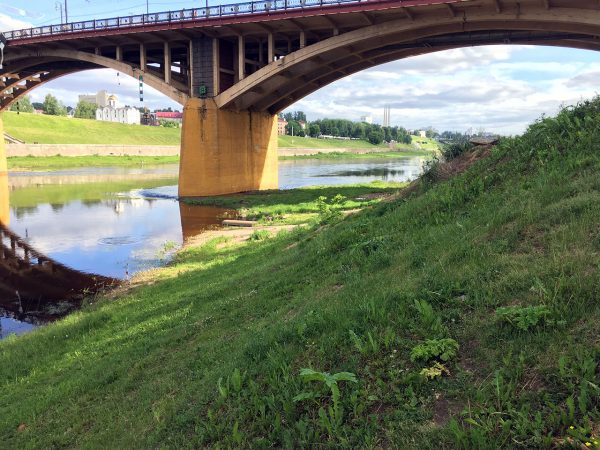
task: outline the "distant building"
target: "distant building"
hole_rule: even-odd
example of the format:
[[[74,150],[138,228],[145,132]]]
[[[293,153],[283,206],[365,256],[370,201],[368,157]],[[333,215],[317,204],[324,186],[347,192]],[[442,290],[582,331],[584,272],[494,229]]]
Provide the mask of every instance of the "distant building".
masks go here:
[[[79,95],[79,101],[84,101],[89,103],[94,104],[102,108],[108,106],[109,100],[109,96],[106,90],[102,90],[97,92],[97,94],[87,94]]]
[[[422,138],[426,138],[427,136],[427,132],[424,130],[419,130],[418,132],[420,137]]]
[[[305,131],[307,125],[305,121],[298,121],[299,125],[300,125],[301,129]]]
[[[279,117],[278,118],[278,135],[285,135],[286,133],[286,127],[288,122],[283,118]]]
[[[140,124],[141,116],[139,110],[135,108],[127,106],[128,107],[118,107],[118,100],[116,95],[110,95],[107,99],[107,105],[100,107],[96,110],[96,120],[102,121],[115,122],[127,124]]]
[[[360,119],[361,122],[366,122],[364,123],[372,124],[373,122],[372,116],[368,115],[370,116],[361,116]]]

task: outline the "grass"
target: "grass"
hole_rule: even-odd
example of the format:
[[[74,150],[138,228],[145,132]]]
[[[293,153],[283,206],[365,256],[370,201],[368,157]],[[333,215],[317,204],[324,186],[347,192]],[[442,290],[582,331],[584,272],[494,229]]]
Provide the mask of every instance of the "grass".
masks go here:
[[[334,205],[333,209],[338,211],[351,210],[376,204],[384,197],[395,193],[407,183],[375,181],[371,183],[333,186],[314,186],[287,190],[267,191],[245,194],[184,200],[191,204],[215,206],[239,210],[242,216],[250,220],[256,220],[264,224],[300,224],[317,218],[323,207],[323,202],[330,203],[337,194],[344,198]]]
[[[0,435],[5,449],[60,448],[397,448],[409,449],[566,448],[596,448],[600,429],[600,344],[597,337],[600,314],[600,99],[535,123],[522,137],[507,139],[467,171],[447,181],[438,181],[436,163],[412,194],[373,206],[360,214],[250,243],[230,246],[222,239],[181,252],[171,266],[145,275],[149,283],[98,299],[81,311],[23,337],[0,341]],[[505,307],[523,308],[507,321]],[[544,315],[528,307],[544,305]]]
[[[366,141],[360,140],[323,139],[304,137],[290,136],[286,135],[284,136],[278,136],[278,142],[279,148],[340,148],[363,149],[379,149],[388,148],[387,144],[383,143],[379,145],[374,145]]]
[[[15,138],[28,143],[57,144],[94,144],[129,145],[180,145],[180,129],[174,128],[152,127],[105,122],[85,119],[80,119],[24,113],[6,112],[1,116],[4,123],[4,131]]]
[[[98,156],[100,155],[69,157],[57,155],[56,156],[42,157],[31,156],[23,157],[11,157],[7,158],[7,162],[9,170],[16,171],[28,171],[33,170],[50,171],[70,168],[93,167],[124,166],[122,167],[146,166],[168,164],[175,164],[179,163],[179,156]]]

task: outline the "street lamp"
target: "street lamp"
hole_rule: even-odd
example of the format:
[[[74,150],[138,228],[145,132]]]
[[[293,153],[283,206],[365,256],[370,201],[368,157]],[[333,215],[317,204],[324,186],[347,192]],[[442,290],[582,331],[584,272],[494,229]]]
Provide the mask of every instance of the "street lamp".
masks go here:
[[[65,17],[65,23],[68,23],[68,4],[67,0],[64,0]]]

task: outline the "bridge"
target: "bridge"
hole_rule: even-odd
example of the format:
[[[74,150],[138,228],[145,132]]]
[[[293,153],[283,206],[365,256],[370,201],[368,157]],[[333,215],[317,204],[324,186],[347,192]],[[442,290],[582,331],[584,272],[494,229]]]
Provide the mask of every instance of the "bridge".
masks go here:
[[[184,106],[179,190],[180,196],[205,196],[277,187],[277,126],[276,114],[300,99],[339,79],[373,66],[408,57],[468,46],[496,44],[523,44],[557,46],[595,50],[600,49],[600,0],[262,0],[253,2],[79,22],[4,32],[6,40],[4,67],[0,72],[0,110],[4,110],[32,89],[59,77],[84,70],[107,67],[141,80]]]

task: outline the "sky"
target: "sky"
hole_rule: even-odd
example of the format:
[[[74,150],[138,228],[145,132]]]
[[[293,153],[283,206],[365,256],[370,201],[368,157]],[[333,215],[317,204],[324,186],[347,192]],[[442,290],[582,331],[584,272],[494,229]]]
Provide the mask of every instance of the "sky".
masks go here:
[[[391,124],[415,130],[431,126],[440,131],[447,130],[465,131],[470,129],[508,135],[523,132],[527,125],[542,115],[553,115],[562,106],[595,96],[600,88],[600,53],[582,50],[527,46],[483,46],[446,51],[397,61],[368,69],[333,83],[302,99],[287,110],[303,110],[310,121],[326,117],[359,120],[361,116],[372,116],[374,123],[382,123],[384,105],[391,106]],[[70,75],[46,84],[31,92],[32,101],[41,101],[50,92],[67,105],[75,106],[78,94],[92,93],[104,89],[116,94],[122,104],[139,106],[137,81],[109,69],[101,69]],[[0,0],[0,31],[60,22],[60,14],[53,0],[21,0],[16,8],[13,1]],[[70,21],[143,13],[146,9],[146,0],[67,0]],[[152,109],[170,107],[178,110],[182,107],[155,90],[145,85],[145,105]],[[205,0],[167,2],[157,0],[148,2],[151,12],[204,6]],[[209,0],[210,5],[220,4],[215,0]],[[223,0],[223,5],[233,1]]]

